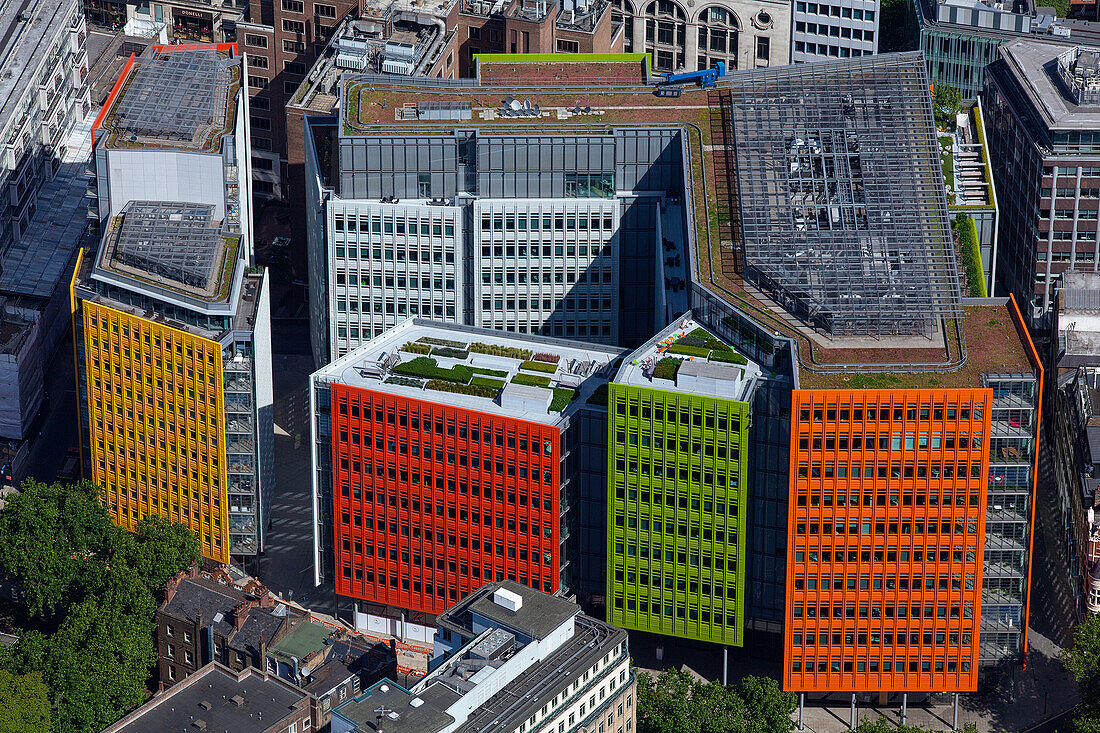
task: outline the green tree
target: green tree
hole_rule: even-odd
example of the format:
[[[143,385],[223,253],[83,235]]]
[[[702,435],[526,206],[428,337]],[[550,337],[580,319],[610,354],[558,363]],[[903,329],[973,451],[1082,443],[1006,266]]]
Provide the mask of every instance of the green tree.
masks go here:
[[[134,539],[131,565],[142,577],[147,588],[159,598],[166,581],[182,569],[201,558],[198,539],[194,532],[184,525],[151,515],[139,524]]]
[[[25,675],[15,675],[0,668],[0,733],[49,733],[53,730],[50,709],[50,692],[40,673],[35,672]]]
[[[638,675],[638,725],[640,733],[701,733],[701,722],[694,719],[691,697],[697,683],[694,678],[682,671],[670,669],[663,671],[655,680],[647,673],[641,671]]]
[[[0,568],[22,584],[30,615],[49,618],[84,598],[89,590],[88,585],[99,573],[89,566],[89,558],[120,539],[121,530],[112,524],[109,516],[98,499],[98,487],[86,481],[70,485],[55,484],[49,485],[27,480],[22,485],[20,493],[9,500],[0,516]]]
[[[145,700],[149,693],[146,687],[156,656],[153,640],[156,599],[167,579],[199,557],[197,539],[188,528],[159,519],[145,520],[134,535],[114,525],[99,499],[99,488],[88,482],[46,485],[29,480],[0,513],[0,568],[23,584],[29,615],[39,628],[25,632],[14,649],[0,651],[0,669],[15,675],[39,674],[49,689],[49,699],[56,707],[56,722],[65,732],[96,733]]]
[[[938,128],[954,129],[955,123],[955,118],[961,103],[961,96],[958,90],[946,84],[938,84],[934,88],[932,101],[935,123]]]
[[[797,696],[793,693],[783,691],[777,681],[771,678],[750,676],[741,680],[736,687],[736,692],[743,701],[747,709],[745,730],[749,733],[774,733],[793,730],[794,724],[792,716],[797,706]]]
[[[1072,645],[1063,651],[1061,658],[1063,665],[1075,680],[1079,689],[1081,701],[1074,723],[1076,733],[1100,733],[1100,616],[1092,615],[1076,627]]]
[[[728,687],[712,682],[701,682],[687,673],[677,670],[665,670],[656,679],[644,672],[638,672],[638,733],[777,733],[793,730],[794,723],[791,717],[797,700],[793,694],[783,692],[776,681],[769,678],[746,677],[735,686]]]

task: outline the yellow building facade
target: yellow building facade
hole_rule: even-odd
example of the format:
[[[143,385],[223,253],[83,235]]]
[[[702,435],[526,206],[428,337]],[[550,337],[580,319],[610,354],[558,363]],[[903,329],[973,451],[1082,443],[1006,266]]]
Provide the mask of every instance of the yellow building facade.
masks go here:
[[[91,479],[103,489],[102,498],[117,525],[133,531],[146,516],[159,516],[189,526],[197,535],[203,557],[227,564],[230,560],[222,346],[217,342],[86,299],[79,306],[87,397]]]

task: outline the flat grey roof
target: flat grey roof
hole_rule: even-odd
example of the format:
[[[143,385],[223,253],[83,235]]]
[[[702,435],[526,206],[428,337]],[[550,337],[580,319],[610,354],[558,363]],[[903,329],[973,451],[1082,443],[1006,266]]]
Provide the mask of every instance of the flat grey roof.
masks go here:
[[[28,86],[35,82],[34,72],[38,65],[45,62],[47,47],[58,34],[67,31],[67,19],[79,0],[60,0],[56,2],[41,2],[37,0],[4,0],[0,5],[0,130],[3,130],[13,115]]]
[[[217,663],[211,663],[150,701],[109,728],[103,733],[197,733],[200,729],[195,722],[202,721],[206,724],[201,730],[240,733],[264,733],[291,716],[297,704],[307,698],[307,694],[275,676],[266,677],[252,669],[247,670],[240,681],[229,669]]]
[[[385,708],[390,714],[382,718],[382,728],[391,733],[433,733],[455,723],[455,718],[445,711],[462,697],[458,693],[442,684],[430,685],[421,695],[414,695],[390,680],[385,679],[368,688],[358,696],[334,709],[333,714],[343,717],[357,725],[356,731],[377,731],[378,708]],[[418,699],[421,703],[415,706],[410,703]]]
[[[1056,66],[1059,55],[1067,51],[1067,45],[1021,39],[1000,47],[1000,53],[1017,83],[1024,92],[1049,129],[1053,131],[1100,130],[1100,106],[1090,105],[1078,105],[1057,80]]]
[[[581,608],[571,601],[527,587],[515,581],[506,580],[486,584],[438,616],[437,621],[441,624],[465,631],[466,635],[473,635],[469,614],[475,613],[505,628],[514,630],[535,640],[542,639],[566,621],[580,614]],[[521,597],[523,603],[518,611],[512,611],[500,605],[493,600],[494,591],[502,588]]]

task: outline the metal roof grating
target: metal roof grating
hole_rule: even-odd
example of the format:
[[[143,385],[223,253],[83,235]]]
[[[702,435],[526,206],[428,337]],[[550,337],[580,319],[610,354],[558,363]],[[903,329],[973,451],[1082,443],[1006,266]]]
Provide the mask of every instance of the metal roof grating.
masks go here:
[[[153,139],[197,143],[224,127],[229,99],[230,69],[235,61],[212,48],[155,52],[150,58],[136,58],[131,80],[115,106],[111,126],[122,143],[137,143],[145,139]]]
[[[121,212],[123,218],[120,232],[114,252],[114,259],[121,263],[179,283],[204,290],[208,288],[218,266],[223,246],[220,230],[213,222],[214,206],[205,204],[134,201],[127,204]]]
[[[934,335],[941,319],[961,317],[960,287],[924,61],[915,56],[884,57],[842,64],[817,64],[762,70],[736,78],[730,88],[729,112],[732,127],[746,276],[774,294],[784,308],[836,336]]]

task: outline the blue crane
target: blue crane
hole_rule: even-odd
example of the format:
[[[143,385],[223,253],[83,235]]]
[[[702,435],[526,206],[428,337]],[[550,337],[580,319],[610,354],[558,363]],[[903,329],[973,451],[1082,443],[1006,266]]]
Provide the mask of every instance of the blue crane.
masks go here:
[[[680,84],[692,82],[697,82],[701,88],[710,88],[714,86],[717,79],[725,75],[725,63],[720,61],[713,68],[702,70],[677,74],[665,74],[665,80],[661,83],[665,85]]]

